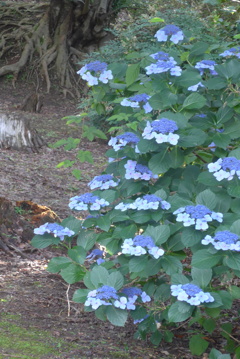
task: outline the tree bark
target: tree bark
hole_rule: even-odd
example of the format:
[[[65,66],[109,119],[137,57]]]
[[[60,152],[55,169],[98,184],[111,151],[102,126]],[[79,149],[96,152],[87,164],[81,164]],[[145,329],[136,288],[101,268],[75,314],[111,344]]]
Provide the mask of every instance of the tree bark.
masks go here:
[[[8,113],[4,112],[0,112],[0,148],[10,149],[11,148],[19,150],[26,150],[34,152],[38,152],[39,148],[41,148],[44,144],[44,142],[37,132],[36,130],[32,130],[30,124],[30,120],[24,117],[24,113],[14,112]]]

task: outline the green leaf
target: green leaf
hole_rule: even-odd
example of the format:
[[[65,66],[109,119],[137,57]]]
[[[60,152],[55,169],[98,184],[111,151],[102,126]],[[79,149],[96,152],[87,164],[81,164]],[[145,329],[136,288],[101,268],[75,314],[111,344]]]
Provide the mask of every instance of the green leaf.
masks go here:
[[[111,221],[109,217],[107,215],[103,215],[105,216],[102,216],[98,218],[97,219],[96,223],[99,228],[106,232],[108,231],[111,225]]]
[[[201,232],[200,231],[196,231],[193,227],[187,227],[189,228],[184,228],[182,231],[181,237],[181,241],[185,246],[186,247],[190,247],[190,248],[199,243],[200,243],[203,238],[203,236]]]
[[[124,310],[117,308],[113,306],[107,306],[106,311],[107,318],[114,326],[118,326],[123,327],[125,324],[127,320],[128,316],[128,312]]]
[[[78,289],[74,292],[73,297],[73,301],[77,303],[84,303],[86,301],[88,293],[89,293],[89,290],[87,289]]]
[[[84,248],[80,246],[77,246],[73,248],[68,250],[68,255],[72,260],[73,261],[79,264],[83,264],[85,261],[86,257],[86,253],[87,253],[85,249]]]
[[[197,335],[192,336],[189,342],[189,346],[190,350],[193,355],[200,355],[205,352],[209,345],[209,342],[203,339],[201,334],[197,334]]]
[[[140,70],[140,65],[138,62],[137,64],[133,64],[128,66],[126,74],[126,82],[127,86],[129,86],[138,78]]]
[[[210,282],[212,278],[212,269],[205,269],[192,267],[191,272],[192,277],[194,282],[202,288],[206,287]]]
[[[234,114],[234,113],[233,109],[226,105],[225,105],[218,110],[216,114],[217,122],[218,125],[226,122],[230,120]]]
[[[208,80],[204,83],[206,87],[210,90],[219,90],[225,88],[226,88],[227,84],[227,81],[225,79],[217,77],[213,78],[212,78]]]
[[[186,302],[182,302],[176,301],[175,303],[170,306],[168,313],[168,318],[170,322],[175,322],[173,323],[185,321],[187,319],[191,316],[194,308],[187,303]]]
[[[175,94],[174,94],[167,89],[166,90],[158,92],[149,99],[149,103],[154,110],[160,110],[167,109],[172,106],[176,104],[178,101],[178,96]]]
[[[222,254],[218,252],[214,254],[210,253],[207,249],[203,249],[194,253],[192,259],[192,266],[198,268],[208,269],[213,267],[223,258],[223,254]]]
[[[169,197],[168,201],[171,205],[171,211],[173,212],[180,208],[180,207],[184,207],[188,205],[193,205],[193,202],[190,201],[184,198],[179,196],[178,194],[174,194],[174,195]]]
[[[150,340],[153,345],[158,346],[162,340],[163,336],[163,334],[161,332],[157,331],[156,331],[151,335]]]
[[[94,163],[92,155],[93,154],[89,151],[79,150],[76,156],[81,163],[86,162],[93,164]]]
[[[190,56],[188,56],[192,59],[193,59],[197,56],[203,56],[207,51],[209,47],[209,44],[204,42],[198,41],[200,42],[196,42],[192,47],[190,51]]]
[[[172,150],[169,154],[169,159],[171,166],[171,168],[177,168],[181,166],[183,164],[184,160],[184,155],[182,150],[178,146],[174,146]]]
[[[234,233],[235,233],[240,236],[240,219],[236,221],[231,225],[230,230],[231,231]]]
[[[187,131],[183,134],[180,137],[178,145],[184,147],[193,147],[201,145],[204,143],[207,137],[206,133],[199,129],[194,129],[194,128]]]
[[[170,235],[170,229],[168,225],[161,225],[156,227],[152,226],[149,225],[143,235],[150,236],[152,237],[156,245],[159,245],[166,242]]]
[[[148,163],[149,169],[155,174],[161,174],[167,171],[170,167],[171,166],[169,154],[167,151],[163,151],[154,155],[153,155]]]
[[[200,173],[200,174],[197,179],[198,182],[203,184],[207,186],[215,186],[219,185],[219,183],[213,175],[213,174],[207,171],[205,172]]]
[[[240,75],[239,61],[237,59],[233,59],[229,61],[227,61],[221,65],[217,65],[215,68],[215,69],[219,76],[226,78],[228,80],[231,78],[238,78]]]
[[[240,258],[239,253],[235,252],[227,251],[227,257],[226,255],[223,261],[223,264],[235,270],[240,270]]]
[[[148,259],[146,255],[145,256],[135,257],[131,258],[129,262],[129,271],[134,273],[135,272],[140,272],[146,269],[144,268],[147,268],[148,260]]]
[[[240,181],[235,175],[234,178],[230,181],[229,182],[227,187],[227,191],[230,196],[240,198]]]
[[[207,207],[211,210],[215,210],[214,209],[216,206],[217,202],[217,198],[215,194],[209,189],[207,189],[197,195],[196,199],[196,203],[202,205],[206,206]]]
[[[114,287],[117,290],[121,289],[124,283],[124,279],[122,274],[118,271],[115,271],[110,274],[107,281],[107,285]]]
[[[184,86],[182,87],[187,88],[196,84],[200,82],[202,79],[200,74],[199,71],[195,70],[186,70],[182,72],[181,76],[177,77],[175,81],[177,85]]]
[[[137,232],[137,226],[134,224],[132,224],[128,226],[120,226],[116,227],[113,233],[113,238],[119,238],[123,239],[132,238],[134,237],[136,232]]]
[[[155,17],[151,19],[150,18],[149,22],[152,23],[164,22],[165,20],[161,18],[157,17]]]
[[[204,318],[203,324],[202,324],[204,329],[208,332],[211,333],[215,330],[216,326],[216,321],[211,318]]]
[[[146,211],[142,210],[140,211],[136,211],[136,212],[131,214],[131,219],[136,223],[145,223],[149,221],[151,217],[151,214]]]
[[[68,267],[72,262],[70,258],[66,257],[53,257],[48,264],[47,271],[51,273],[57,273],[61,270]]]
[[[94,286],[95,284],[95,288],[97,288],[103,285],[107,285],[108,280],[109,276],[108,270],[101,266],[95,266],[92,270],[90,274],[90,279],[93,284]]]
[[[86,270],[82,267],[73,263],[68,266],[68,267],[61,270],[60,273],[60,274],[65,281],[70,284],[72,284],[78,282],[82,280],[86,272]]]
[[[161,258],[161,264],[163,268],[168,275],[171,275],[175,273],[180,273],[182,270],[182,264],[176,257],[168,255],[163,255],[165,256]]]
[[[78,238],[77,239],[77,245],[82,247],[87,251],[91,249],[94,245],[98,236],[94,231],[87,230],[82,230],[79,234]]]
[[[36,248],[42,249],[54,244],[57,245],[60,243],[60,238],[58,237],[54,237],[50,234],[47,234],[47,233],[43,235],[35,235],[31,241],[31,245]]]
[[[66,218],[61,222],[61,226],[66,227],[73,231],[77,234],[80,230],[82,227],[82,221],[72,216],[70,216]]]
[[[182,109],[189,110],[196,109],[200,109],[205,106],[206,102],[206,98],[201,95],[197,93],[192,93],[186,98],[182,106]]]
[[[232,285],[229,287],[229,292],[233,299],[240,299],[240,288],[236,286]]]

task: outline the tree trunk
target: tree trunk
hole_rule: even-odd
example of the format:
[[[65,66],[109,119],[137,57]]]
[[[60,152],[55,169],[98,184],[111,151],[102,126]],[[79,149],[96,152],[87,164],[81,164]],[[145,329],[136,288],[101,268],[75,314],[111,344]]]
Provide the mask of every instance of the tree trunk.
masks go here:
[[[44,144],[44,142],[39,135],[36,130],[32,130],[30,124],[30,120],[25,117],[23,113],[15,112],[8,113],[4,112],[0,112],[0,148],[5,148],[9,149],[11,148],[19,150],[26,150],[34,152],[38,152],[39,148],[41,148]]]
[[[33,68],[38,70],[38,79],[42,78],[45,80],[47,92],[50,91],[52,79],[58,78],[60,87],[65,94],[72,94],[73,88],[77,89],[79,79],[76,75],[79,65],[76,64],[83,59],[85,55],[91,48],[98,49],[101,40],[105,38],[107,33],[104,29],[109,25],[111,5],[113,0],[96,0],[92,1],[88,0],[83,1],[73,0],[50,0],[49,5],[38,3],[30,7],[28,3],[24,4],[13,3],[13,5],[1,5],[1,13],[0,20],[5,20],[5,25],[0,26],[0,35],[2,35],[0,43],[0,59],[4,65],[0,69],[0,76],[8,74],[13,74],[13,85],[16,81],[19,73],[27,67],[31,69],[31,62],[34,62]],[[13,62],[12,57],[16,58],[16,49],[19,54],[18,61]]]

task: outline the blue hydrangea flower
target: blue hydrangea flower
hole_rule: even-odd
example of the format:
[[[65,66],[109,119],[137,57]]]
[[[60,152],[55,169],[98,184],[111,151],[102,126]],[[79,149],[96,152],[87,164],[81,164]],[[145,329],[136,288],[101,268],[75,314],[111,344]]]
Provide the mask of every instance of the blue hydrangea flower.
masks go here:
[[[170,36],[170,41],[176,44],[184,38],[184,35],[182,31],[178,26],[173,25],[169,24],[171,25],[167,25],[161,29],[157,31],[157,32],[154,37],[156,37],[159,42],[165,42],[167,41],[169,36]]]
[[[199,205],[193,206],[189,205],[189,206],[179,208],[179,209],[172,213],[176,215],[177,215],[176,221],[179,222],[183,222],[183,226],[187,227],[193,225],[195,225],[195,229],[204,231],[204,230],[208,229],[208,222],[212,221],[213,220],[217,220],[218,222],[222,222],[223,220],[223,214],[221,213],[213,212],[205,206],[203,205]]]
[[[122,246],[121,246],[123,255],[124,254],[128,254],[136,256],[140,256],[146,254],[147,252],[152,255],[155,259],[157,259],[164,254],[164,250],[160,249],[160,248],[155,246],[155,244],[153,240],[150,236],[138,235],[133,238],[125,239]]]
[[[240,60],[240,48],[239,46],[237,47],[231,48],[227,50],[226,49],[223,53],[219,54],[219,56],[226,57],[231,56],[235,56],[239,58]]]
[[[45,223],[45,224],[40,226],[39,228],[35,228],[34,230],[34,234],[40,235],[44,235],[45,233],[49,233],[54,235],[54,237],[59,237],[61,241],[63,241],[65,236],[71,237],[71,236],[75,235],[75,232],[66,227],[64,227],[56,223]]]
[[[199,82],[195,85],[193,85],[187,88],[189,89],[187,90],[195,92],[198,91],[199,87],[206,87],[200,82]]]
[[[113,147],[114,151],[116,151],[120,150],[127,145],[129,145],[134,148],[135,148],[135,152],[139,152],[137,148],[137,144],[140,140],[140,138],[135,134],[131,132],[126,132],[126,133],[113,137],[109,140],[108,145]]]
[[[98,188],[101,190],[105,190],[111,188],[111,187],[115,187],[118,185],[119,181],[120,180],[114,180],[114,178],[113,176],[108,174],[103,174],[105,175],[96,176],[88,183],[88,187],[89,186],[91,190]]]
[[[239,237],[238,235],[227,230],[223,231],[218,231],[213,238],[209,235],[205,236],[205,238],[200,242],[204,245],[212,244],[216,250],[225,250],[240,251],[240,244]]]
[[[207,69],[209,69],[210,74],[213,75],[217,75],[217,71],[216,73],[215,68],[216,62],[212,60],[203,60],[201,61],[196,63],[195,68],[199,70],[200,74],[203,75],[204,71]]]
[[[134,287],[129,287],[127,288],[122,289],[122,293],[126,295],[129,298],[135,298],[135,301],[138,297],[142,297],[141,298],[144,303],[147,302],[151,301],[150,295],[149,297],[146,292],[142,291],[140,288]]]
[[[188,283],[188,284],[181,285],[183,284],[177,285],[171,285],[171,292],[172,296],[176,296],[179,301],[184,301],[192,305],[198,306],[202,303],[209,303],[214,301],[214,298],[207,292],[203,292],[198,286],[194,284]]]
[[[154,179],[159,177],[158,176],[153,174],[151,170],[146,166],[141,164],[138,164],[137,161],[128,160],[126,164],[124,166],[126,170],[125,177],[127,179],[133,179],[135,180],[140,179],[148,181],[152,178]]]
[[[89,86],[98,85],[98,81],[102,82],[103,83],[108,83],[109,80],[113,79],[112,71],[111,70],[107,70],[107,64],[104,62],[96,61],[88,64],[84,66],[77,72],[82,78],[88,82]],[[92,75],[95,74],[99,76],[97,77]]]
[[[130,203],[125,203],[121,202],[114,208],[123,211],[125,211],[129,209],[138,210],[156,210],[160,208],[164,210],[168,210],[172,206],[168,202],[163,200],[159,197],[154,195],[145,195],[145,196],[137,198],[134,202]]]
[[[142,94],[138,94],[129,98],[125,98],[125,99],[121,101],[121,105],[124,106],[129,106],[133,108],[140,108],[141,104],[143,108],[145,112],[145,113],[149,113],[152,111],[152,107],[150,105],[148,101],[148,100],[152,97],[144,93]]]
[[[173,133],[178,130],[178,127],[175,121],[167,119],[168,118],[160,118],[162,119],[155,120],[150,123],[148,120],[147,124],[142,135],[144,139],[146,139],[150,140],[154,138],[155,138],[156,142],[160,144],[163,143],[167,143],[167,142],[173,145],[175,145],[178,143],[179,135]]]
[[[93,210],[98,210],[109,205],[109,202],[106,201],[98,196],[96,196],[91,193],[86,193],[84,194],[79,196],[75,196],[71,198],[70,199],[69,207],[72,209],[81,211],[82,210],[87,210],[89,209],[95,211]]]
[[[104,254],[104,251],[99,249],[95,249],[91,251],[91,253],[85,258],[89,261],[94,260],[96,260],[96,261],[99,266],[101,264],[106,261],[102,258]]]
[[[97,289],[90,291],[87,296],[87,300],[86,300],[84,305],[86,306],[90,306],[93,308],[91,309],[96,309],[102,305],[109,306],[107,305],[112,305],[111,299],[112,300],[117,300],[119,297],[115,288],[106,285]]]
[[[233,179],[234,175],[236,175],[240,180],[240,160],[239,160],[234,157],[228,157],[221,159],[221,158],[216,161],[217,162],[209,163],[208,165],[208,169],[210,173],[213,173],[214,177],[219,181],[226,179],[229,181]]]
[[[170,57],[169,54],[163,52],[159,52],[151,55],[150,56],[156,60],[158,60],[154,63],[146,67],[146,74],[148,75],[153,74],[157,74],[167,72],[169,71],[172,76],[181,76],[182,69],[178,66],[176,66],[177,64],[173,57]]]
[[[147,315],[143,318],[139,319],[135,319],[133,322],[133,324],[138,324],[142,322],[150,316],[148,315]]]

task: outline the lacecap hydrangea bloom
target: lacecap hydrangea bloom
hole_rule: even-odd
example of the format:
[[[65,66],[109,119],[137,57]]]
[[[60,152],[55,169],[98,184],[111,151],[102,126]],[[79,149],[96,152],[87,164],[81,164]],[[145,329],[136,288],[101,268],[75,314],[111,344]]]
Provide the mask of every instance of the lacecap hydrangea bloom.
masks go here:
[[[176,296],[179,301],[184,301],[190,304],[190,305],[194,305],[197,306],[205,302],[205,303],[209,303],[214,301],[214,298],[207,292],[203,292],[198,286],[194,284],[188,283],[188,284],[181,285],[183,284],[177,285],[171,285],[171,292],[172,296]]]
[[[150,296],[148,296],[146,292],[142,291],[140,288],[136,287],[128,287],[121,290],[121,293],[125,294],[128,298],[141,297],[142,302],[150,302],[151,300]]]
[[[193,85],[187,88],[189,89],[187,90],[195,92],[198,91],[199,88],[202,87],[206,87],[200,82],[199,82],[195,85]]]
[[[85,258],[89,261],[96,260],[96,263],[99,265],[106,261],[103,259],[104,251],[99,249],[96,249],[92,250],[90,254]]]
[[[113,79],[112,71],[111,70],[107,70],[107,63],[98,61],[96,61],[88,64],[84,66],[77,72],[82,78],[88,82],[89,86],[98,85],[98,81],[99,81],[106,84],[109,80]],[[93,76],[93,75],[93,74],[98,76],[99,77]]]
[[[202,75],[203,75],[205,70],[208,69],[211,75],[217,75],[217,71],[216,73],[215,68],[216,62],[212,60],[203,60],[201,61],[196,63],[195,68],[199,70],[201,76]]]
[[[178,67],[177,65],[176,67],[177,63],[172,56],[171,58],[167,53],[161,52],[160,52],[150,55],[150,56],[156,60],[158,60],[154,63],[150,65],[145,68],[147,76],[148,75],[153,74],[157,74],[166,72],[170,71],[171,76],[181,76],[182,70],[179,65]]]
[[[235,56],[239,58],[240,60],[240,47],[238,46],[239,47],[234,47],[224,51],[223,53],[219,54],[219,56],[226,57],[231,56]]]
[[[91,193],[86,193],[84,194],[79,196],[75,196],[71,198],[70,199],[69,207],[72,209],[77,210],[87,210],[89,209],[93,211],[96,210],[98,210],[109,205],[109,202],[105,201],[107,200],[102,199],[98,196],[94,195]]]
[[[223,231],[218,231],[215,235],[214,237],[208,235],[200,242],[204,245],[208,245],[209,244],[213,245],[216,250],[225,250],[223,251],[229,250],[236,251],[240,251],[240,244],[239,237],[238,235],[227,230]]]
[[[202,205],[195,205],[197,206],[187,205],[189,206],[179,208],[179,209],[172,213],[176,215],[177,215],[176,221],[179,222],[183,222],[183,226],[187,227],[193,225],[195,225],[195,229],[198,230],[204,230],[208,229],[208,222],[209,222],[213,220],[217,220],[218,222],[222,222],[223,220],[223,214],[221,213],[214,212],[207,208],[206,206]]]
[[[216,161],[217,162],[210,163],[208,164],[208,168],[209,172],[212,172],[217,181],[222,181],[220,180],[226,179],[229,181],[233,179],[234,175],[236,175],[240,180],[240,160],[234,157],[228,157],[221,159],[221,158]]]
[[[150,169],[146,166],[141,164],[138,164],[137,161],[129,160],[128,160],[126,164],[124,166],[126,170],[125,177],[127,179],[136,179],[134,180],[140,179],[148,181],[152,178],[158,178],[158,175],[154,175]]]
[[[142,94],[138,94],[133,96],[129,98],[125,98],[125,99],[121,101],[121,105],[123,106],[135,108],[140,108],[141,105],[146,113],[150,113],[152,111],[152,107],[150,105],[148,101],[148,100],[152,97],[144,93]]]
[[[135,148],[135,152],[139,152],[137,148],[137,144],[140,140],[140,138],[135,134],[131,132],[126,132],[126,133],[113,137],[109,140],[108,145],[113,147],[114,151],[118,151],[125,147],[126,145],[130,145],[131,147]]]
[[[160,208],[164,210],[166,210],[170,209],[171,205],[166,201],[155,195],[145,195],[145,196],[137,198],[134,202],[130,203],[124,203],[122,202],[118,204],[115,208],[115,209],[123,211],[125,211],[129,209],[138,210],[156,210]]]
[[[173,145],[175,145],[178,143],[179,135],[173,133],[178,130],[178,127],[175,121],[167,119],[168,118],[160,118],[162,119],[155,120],[151,122],[148,121],[142,135],[143,138],[149,140],[155,138],[156,142],[160,144],[163,143],[169,143]]]
[[[154,37],[156,37],[159,42],[166,42],[170,35],[170,41],[176,44],[184,38],[184,35],[182,31],[178,26],[169,24],[162,28],[163,29],[158,30]]]
[[[88,185],[90,188],[92,190],[97,188],[101,190],[105,190],[117,186],[119,182],[119,180],[114,180],[114,178],[113,176],[108,174],[104,174],[104,175],[97,176],[92,179],[88,184]]]
[[[46,233],[53,234],[54,237],[59,237],[63,242],[65,236],[71,237],[71,236],[75,235],[75,232],[66,227],[64,227],[56,223],[46,223],[37,228],[34,229],[34,234],[40,235],[44,235]]]
[[[154,257],[156,260],[164,254],[164,250],[156,246],[153,240],[150,236],[138,235],[133,238],[125,239],[122,246],[121,246],[123,255],[124,254],[128,254],[136,256],[140,256],[145,254],[148,253]]]

